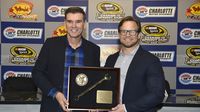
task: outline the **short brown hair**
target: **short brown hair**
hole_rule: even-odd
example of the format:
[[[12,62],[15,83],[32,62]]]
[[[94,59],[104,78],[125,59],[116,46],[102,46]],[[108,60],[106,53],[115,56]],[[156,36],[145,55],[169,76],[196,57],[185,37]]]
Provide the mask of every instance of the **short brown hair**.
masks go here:
[[[68,13],[79,13],[83,14],[83,18],[85,22],[86,16],[86,15],[83,9],[79,7],[69,7],[69,8],[65,10],[65,20]]]
[[[124,22],[128,21],[132,21],[136,23],[138,27],[137,32],[140,33],[141,31],[141,24],[139,20],[131,16],[126,16],[128,17],[125,17],[119,22],[118,27],[118,32],[120,32],[120,28],[123,24]]]

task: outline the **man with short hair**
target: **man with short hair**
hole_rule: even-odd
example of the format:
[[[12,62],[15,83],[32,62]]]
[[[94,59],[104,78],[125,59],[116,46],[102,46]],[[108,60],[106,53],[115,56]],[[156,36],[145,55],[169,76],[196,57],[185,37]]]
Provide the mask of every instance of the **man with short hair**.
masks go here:
[[[100,47],[89,41],[88,41],[81,36],[85,27],[85,13],[82,8],[78,7],[69,7],[65,12],[65,19],[64,23],[67,30],[67,35],[59,37],[49,38],[47,39],[42,48],[39,55],[34,67],[33,66],[32,75],[33,79],[37,86],[41,89],[42,93],[42,98],[40,112],[59,112],[68,111],[67,107],[68,103],[67,97],[68,71],[69,66],[93,66],[100,67]]]
[[[115,67],[120,68],[121,75],[120,76],[120,92],[121,98],[120,96],[121,103],[116,106],[117,107],[112,108],[112,112],[156,112],[156,106],[162,102],[163,101],[165,88],[164,84],[165,80],[164,78],[164,74],[160,60],[155,56],[149,52],[144,50],[140,45],[140,38],[139,34],[141,30],[141,25],[140,21],[136,19],[131,16],[127,16],[121,20],[118,26],[118,30],[120,41],[120,51],[116,53],[111,55],[107,58],[105,66],[108,67]]]

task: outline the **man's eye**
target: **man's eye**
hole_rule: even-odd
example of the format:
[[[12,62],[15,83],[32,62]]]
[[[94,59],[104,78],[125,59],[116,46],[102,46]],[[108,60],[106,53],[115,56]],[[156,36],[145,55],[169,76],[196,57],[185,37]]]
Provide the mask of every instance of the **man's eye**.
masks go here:
[[[77,23],[82,23],[82,21],[80,20],[78,21],[75,22]]]
[[[67,23],[72,23],[72,21],[67,20]]]
[[[126,33],[126,30],[123,30],[120,32],[125,33]]]

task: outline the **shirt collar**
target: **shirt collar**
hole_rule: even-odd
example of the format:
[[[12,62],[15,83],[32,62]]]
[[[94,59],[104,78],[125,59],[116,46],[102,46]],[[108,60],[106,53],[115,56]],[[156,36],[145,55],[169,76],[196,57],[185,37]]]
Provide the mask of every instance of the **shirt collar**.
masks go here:
[[[121,49],[119,55],[122,56],[134,56],[139,48],[139,45],[138,45],[128,54],[124,54]]]
[[[83,46],[82,41],[84,40],[81,39],[80,43],[79,43],[77,48],[75,49],[77,49]],[[67,45],[71,48],[73,49],[70,45],[67,39]]]

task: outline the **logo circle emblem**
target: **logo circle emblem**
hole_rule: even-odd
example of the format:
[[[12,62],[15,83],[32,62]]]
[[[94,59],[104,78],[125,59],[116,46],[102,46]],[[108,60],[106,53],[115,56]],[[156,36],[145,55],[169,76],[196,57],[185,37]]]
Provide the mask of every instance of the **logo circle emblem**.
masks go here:
[[[82,73],[80,74],[78,74],[75,79],[76,84],[80,86],[84,86],[88,83],[88,79],[87,75],[86,75]]]

